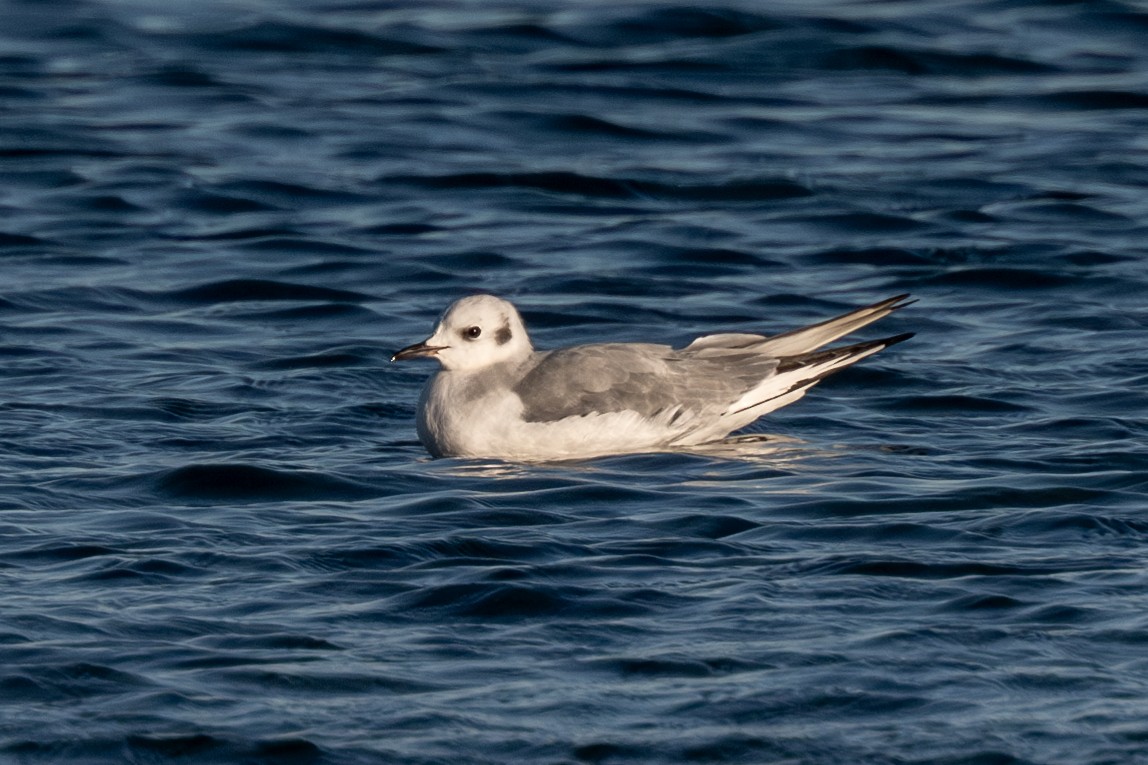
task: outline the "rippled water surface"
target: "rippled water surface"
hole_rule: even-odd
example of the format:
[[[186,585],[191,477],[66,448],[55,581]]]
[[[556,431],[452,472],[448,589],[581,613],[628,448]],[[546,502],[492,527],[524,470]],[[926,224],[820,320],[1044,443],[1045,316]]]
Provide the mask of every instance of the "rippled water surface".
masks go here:
[[[1148,11],[1134,2],[814,2],[675,5],[664,3],[131,2],[0,0],[0,761],[19,763],[760,763],[916,765],[1121,764],[1148,760],[1148,404]],[[605,339],[685,343],[700,332],[777,332],[905,291],[921,300],[861,336],[917,331],[917,337],[828,380],[802,401],[750,427],[750,441],[714,450],[528,466],[428,458],[414,436],[415,403],[431,364],[389,365],[392,350],[425,337],[445,304],[478,288],[514,299],[541,347]]]

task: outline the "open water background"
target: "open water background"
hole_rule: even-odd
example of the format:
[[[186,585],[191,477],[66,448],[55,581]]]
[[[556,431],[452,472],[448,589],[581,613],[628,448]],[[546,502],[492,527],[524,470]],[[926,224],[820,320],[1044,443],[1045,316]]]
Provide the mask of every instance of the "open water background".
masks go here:
[[[0,0],[0,761],[18,763],[774,763],[876,765],[1122,764],[1148,761],[1148,356],[1148,8],[1139,3],[984,0],[668,4],[664,2],[161,2]],[[392,350],[424,337],[447,302],[478,288],[518,301],[540,346],[606,339],[684,342],[705,331],[780,331],[904,291],[921,299],[865,335],[918,331],[916,339],[865,361],[750,430],[785,437],[744,453],[639,455],[536,467],[428,459],[414,437],[415,401],[430,364],[388,365]]]

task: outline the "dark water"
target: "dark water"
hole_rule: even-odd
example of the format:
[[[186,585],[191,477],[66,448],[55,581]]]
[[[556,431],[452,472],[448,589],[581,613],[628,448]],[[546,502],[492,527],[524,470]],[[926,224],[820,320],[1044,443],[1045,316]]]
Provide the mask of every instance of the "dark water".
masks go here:
[[[2,2],[0,17],[0,761],[19,763],[773,763],[978,765],[1148,762],[1148,353],[1148,10],[1134,3],[997,0],[674,5],[662,3]],[[778,331],[904,291],[921,300],[869,334],[917,331],[915,340],[863,362],[750,430],[790,438],[748,455],[658,454],[538,467],[428,459],[414,437],[415,399],[429,365],[388,365],[392,350],[424,337],[447,302],[477,288],[514,298],[542,346],[603,339],[683,342],[703,331]]]

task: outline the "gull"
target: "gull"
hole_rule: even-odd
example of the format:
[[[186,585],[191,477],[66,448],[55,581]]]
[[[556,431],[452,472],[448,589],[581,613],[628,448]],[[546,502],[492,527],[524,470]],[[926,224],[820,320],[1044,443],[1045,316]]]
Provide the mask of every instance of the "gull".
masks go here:
[[[818,349],[909,304],[908,295],[896,296],[813,325],[771,336],[736,333],[703,335],[681,349],[651,343],[597,343],[535,351],[518,310],[509,302],[489,294],[466,296],[447,307],[429,338],[395,352],[390,361],[433,357],[442,366],[423,388],[418,405],[417,432],[424,447],[435,457],[491,458],[512,461],[557,461],[629,453],[666,451],[718,441],[772,411],[793,403],[828,375],[914,335],[910,333],[823,350]]]

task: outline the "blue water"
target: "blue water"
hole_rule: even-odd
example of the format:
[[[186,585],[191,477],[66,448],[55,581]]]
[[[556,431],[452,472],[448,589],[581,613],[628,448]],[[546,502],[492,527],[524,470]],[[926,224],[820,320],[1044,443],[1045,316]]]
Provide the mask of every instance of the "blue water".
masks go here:
[[[735,3],[195,2],[0,0],[0,761],[18,763],[756,763],[880,765],[1122,764],[1148,761],[1148,226],[1148,11],[1133,2],[1050,3],[1014,0]],[[427,458],[414,433],[415,402],[431,364],[389,365],[393,350],[426,337],[445,304],[478,288],[514,299],[541,346],[608,339],[684,343],[703,331],[777,332],[905,291],[921,300],[861,336],[917,331],[917,337],[844,372],[750,429],[765,445],[728,454],[657,454],[535,466]]]

